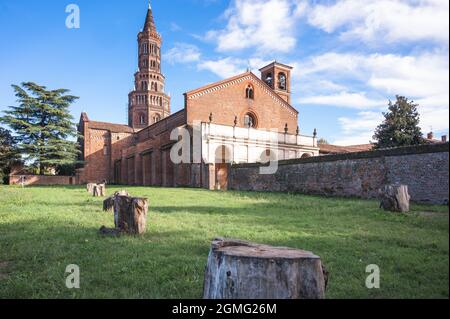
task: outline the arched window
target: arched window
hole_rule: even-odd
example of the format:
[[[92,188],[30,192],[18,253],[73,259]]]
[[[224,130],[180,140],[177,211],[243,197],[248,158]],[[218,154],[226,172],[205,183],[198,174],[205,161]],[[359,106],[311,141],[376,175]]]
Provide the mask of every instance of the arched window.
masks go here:
[[[278,83],[279,81],[278,85],[279,89],[284,90],[288,89],[287,88],[287,86],[286,75],[283,73],[279,73],[278,78]]]
[[[246,89],[246,98],[249,99],[254,99],[254,90],[252,86],[250,85],[248,85]]]
[[[249,113],[247,113],[244,117],[244,123],[245,127],[257,128],[257,123],[256,118],[253,114]]]
[[[161,116],[158,114],[157,114],[153,116],[153,123],[156,123],[160,121],[161,120]]]
[[[142,46],[142,53],[147,54],[148,52],[148,43],[143,43]]]
[[[272,86],[273,78],[272,73],[267,73],[265,78],[265,82],[270,86]]]

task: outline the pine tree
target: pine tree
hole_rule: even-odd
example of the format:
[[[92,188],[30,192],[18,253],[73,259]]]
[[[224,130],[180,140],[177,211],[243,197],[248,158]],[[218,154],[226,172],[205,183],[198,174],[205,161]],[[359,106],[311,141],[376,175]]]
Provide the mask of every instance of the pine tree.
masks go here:
[[[0,127],[0,184],[6,182],[6,178],[9,174],[11,170],[12,165],[20,161],[20,156],[18,151],[16,147],[14,138],[9,130],[4,129]]]
[[[53,168],[59,165],[74,163],[79,153],[77,143],[68,139],[78,136],[74,123],[72,123],[73,118],[70,114],[69,107],[78,97],[70,95],[66,95],[69,91],[65,89],[49,90],[44,86],[41,86],[31,82],[21,83],[21,86],[16,85],[12,85],[17,98],[18,106],[10,106],[0,121],[7,125],[14,131],[16,140],[18,144],[18,148],[26,161],[31,163],[39,168],[40,174],[44,174],[47,168]]]
[[[375,146],[377,149],[403,146],[416,145],[424,143],[420,127],[418,126],[420,121],[417,109],[418,104],[415,103],[402,96],[396,96],[396,103],[389,102],[389,110],[387,113],[383,113],[384,119],[383,123],[378,126],[373,137],[376,141]]]

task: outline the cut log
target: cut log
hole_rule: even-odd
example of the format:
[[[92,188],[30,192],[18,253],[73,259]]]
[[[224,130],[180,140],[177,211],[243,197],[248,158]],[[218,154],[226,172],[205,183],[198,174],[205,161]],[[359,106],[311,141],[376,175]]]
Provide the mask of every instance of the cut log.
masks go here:
[[[205,275],[203,299],[321,299],[325,297],[326,284],[321,259],[311,252],[283,247],[275,247],[236,240],[218,238],[214,240],[209,254]]]
[[[410,202],[410,196],[408,192],[408,185],[385,185],[380,191],[380,207],[387,211],[398,212],[409,212]]]
[[[148,209],[148,200],[144,198],[134,198],[126,196],[117,196],[115,200],[115,210],[118,214],[117,219],[117,223],[116,227],[122,231],[128,234],[143,234],[146,229],[146,225]]]
[[[102,197],[106,196],[106,185],[104,184],[96,184],[94,187],[93,192],[93,196],[96,197]]]

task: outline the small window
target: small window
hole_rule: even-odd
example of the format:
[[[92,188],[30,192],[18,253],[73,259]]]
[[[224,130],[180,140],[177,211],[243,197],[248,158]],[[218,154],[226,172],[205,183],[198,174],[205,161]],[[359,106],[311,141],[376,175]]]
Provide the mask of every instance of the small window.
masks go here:
[[[256,128],[257,123],[254,115],[250,113],[249,113],[245,115],[244,120],[244,125],[247,127]]]
[[[265,82],[270,86],[272,86],[273,79],[272,74],[273,73],[267,73],[265,78]]]
[[[278,80],[279,80],[279,84],[278,85],[279,89],[284,90],[288,89],[287,88],[287,86],[286,75],[283,73],[279,73]]]
[[[104,145],[103,149],[103,153],[105,156],[108,155],[108,146],[106,145]]]
[[[146,124],[145,116],[144,114],[140,114],[139,119],[139,123],[142,125]]]
[[[246,98],[249,99],[254,99],[254,90],[252,86],[250,85],[248,85],[246,89]]]

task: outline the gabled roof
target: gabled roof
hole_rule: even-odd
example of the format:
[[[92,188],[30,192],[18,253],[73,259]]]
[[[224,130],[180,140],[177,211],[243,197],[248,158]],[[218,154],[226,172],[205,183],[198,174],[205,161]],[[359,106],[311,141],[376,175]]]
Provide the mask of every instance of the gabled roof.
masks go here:
[[[116,133],[134,133],[135,131],[134,129],[126,125],[121,124],[109,123],[105,122],[89,121],[89,128],[94,129],[105,130]]]
[[[122,124],[109,123],[107,122],[90,121],[88,116],[86,112],[81,112],[80,122],[88,123],[89,127],[90,128],[94,129],[105,130],[117,133],[134,133],[135,131],[134,129],[129,126]]]
[[[284,107],[295,113],[296,116],[299,112],[291,105],[279,96],[274,90],[258,77],[250,71],[249,71],[242,74],[220,81],[206,85],[197,89],[186,92],[185,95],[187,99],[193,99],[201,96],[218,90],[240,82],[248,80],[252,80],[253,82],[261,88],[267,93],[276,101]]]

